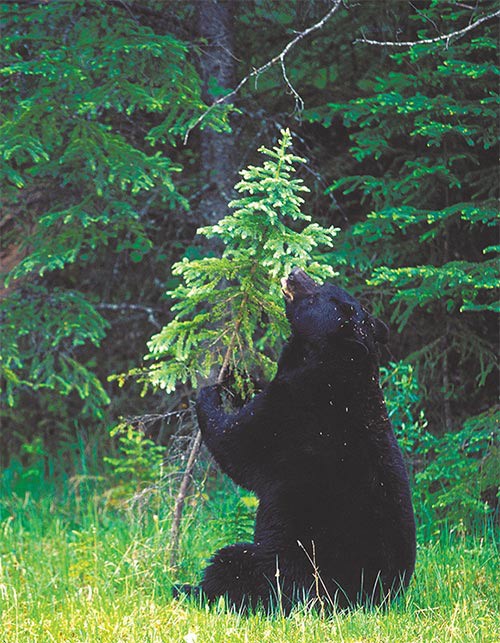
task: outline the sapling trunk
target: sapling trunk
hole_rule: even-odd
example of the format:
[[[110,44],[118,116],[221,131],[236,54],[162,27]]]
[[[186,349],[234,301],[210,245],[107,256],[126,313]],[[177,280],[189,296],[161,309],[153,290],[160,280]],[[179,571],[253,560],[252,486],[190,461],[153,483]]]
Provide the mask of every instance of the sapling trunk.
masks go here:
[[[202,441],[201,431],[198,429],[194,440],[190,450],[185,471],[184,471],[178,493],[176,497],[170,534],[170,567],[175,568],[177,565],[177,559],[179,547],[180,533],[180,528],[185,500],[194,468],[200,452]],[[227,374],[231,360],[231,356],[239,325],[237,320],[232,338],[225,355],[224,360],[217,379],[217,384],[222,384]]]
[[[180,528],[185,500],[193,470],[201,447],[202,437],[199,428],[190,451],[185,471],[184,471],[178,493],[176,498],[170,535],[170,566],[174,569],[177,565],[177,559],[179,544],[180,532]]]
[[[275,360],[288,329],[281,300],[279,277],[288,274],[293,266],[306,267],[312,276],[321,279],[334,274],[318,253],[318,246],[329,247],[337,230],[310,223],[311,217],[301,212],[302,192],[308,191],[300,178],[293,178],[295,164],[305,161],[287,151],[291,144],[291,133],[285,130],[278,145],[271,150],[260,148],[266,159],[261,166],[250,166],[240,173],[242,178],[235,187],[235,191],[245,194],[228,205],[235,211],[213,225],[200,229],[199,233],[211,238],[218,238],[224,245],[222,256],[180,261],[173,268],[173,273],[182,277],[181,283],[170,295],[177,300],[172,309],[176,313],[175,318],[149,341],[150,354],[156,361],[143,379],[170,392],[180,383],[190,383],[195,390],[200,380],[208,377],[219,367],[217,383],[221,384],[234,364],[235,385],[244,396],[252,392],[251,375],[257,371],[268,379],[273,377],[276,367]],[[201,445],[201,435],[197,434],[192,445],[175,502],[170,539],[170,564],[175,567],[179,550],[180,528],[185,500]]]

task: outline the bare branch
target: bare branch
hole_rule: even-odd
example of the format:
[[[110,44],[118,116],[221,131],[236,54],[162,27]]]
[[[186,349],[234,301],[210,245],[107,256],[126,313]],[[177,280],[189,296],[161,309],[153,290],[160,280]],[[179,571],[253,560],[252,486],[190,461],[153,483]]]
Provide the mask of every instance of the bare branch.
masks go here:
[[[283,78],[285,82],[289,88],[295,99],[295,111],[302,112],[304,108],[304,102],[302,98],[295,89],[291,83],[287,75],[286,70],[285,64],[283,59],[280,60]]]
[[[279,62],[281,65],[283,76],[287,85],[295,97],[297,105],[303,104],[303,101],[291,84],[286,74],[284,63],[284,59],[292,48],[301,40],[313,32],[323,27],[326,22],[330,19],[337,10],[341,4],[342,0],[333,0],[333,7],[319,21],[310,27],[296,35],[285,47],[279,54],[258,68],[254,69],[238,83],[234,90],[214,101],[202,115],[188,128],[184,137],[184,144],[186,144],[192,130],[199,125],[214,108],[222,103],[226,102],[237,94],[248,81],[266,71],[274,65]]]
[[[175,502],[170,535],[170,566],[175,568],[177,563],[177,556],[179,547],[180,531],[180,527],[185,499],[187,494],[192,473],[199,453],[201,448],[202,440],[201,432],[198,430],[193,442],[189,455],[185,470],[182,477],[179,489]]]
[[[457,38],[461,37],[484,22],[500,16],[500,10],[491,14],[484,16],[468,26],[460,30],[436,37],[414,41],[406,41],[402,42],[394,41],[379,41],[363,38],[354,40],[354,44],[359,43],[382,46],[405,47],[409,47],[420,44],[428,44],[445,41],[447,46],[452,38]]]
[[[158,413],[144,414],[136,416],[127,416],[123,418],[123,421],[126,425],[143,427],[171,417],[180,418],[190,413],[190,409],[188,408],[178,410],[168,411],[164,413]]]
[[[123,303],[119,304],[107,303],[100,303],[96,305],[96,309],[104,309],[117,311],[124,312],[128,312],[132,310],[142,312],[148,315],[148,321],[157,328],[161,330],[162,326],[159,322],[156,317],[156,313],[161,312],[159,309],[157,309],[143,305],[135,304]]]

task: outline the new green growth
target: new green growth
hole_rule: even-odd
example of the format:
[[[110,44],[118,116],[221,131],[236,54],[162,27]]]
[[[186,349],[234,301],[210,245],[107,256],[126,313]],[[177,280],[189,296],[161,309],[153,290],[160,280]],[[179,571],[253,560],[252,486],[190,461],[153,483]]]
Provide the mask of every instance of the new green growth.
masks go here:
[[[274,374],[276,354],[288,330],[280,289],[280,278],[288,273],[294,265],[305,268],[311,276],[321,279],[334,275],[332,268],[324,263],[319,248],[331,246],[337,229],[310,222],[311,216],[300,212],[304,200],[301,195],[308,190],[301,179],[294,177],[296,165],[306,161],[291,152],[292,138],[289,130],[282,130],[280,142],[273,149],[259,148],[265,159],[261,165],[248,167],[240,172],[242,178],[234,188],[242,195],[228,205],[235,210],[214,225],[199,229],[199,233],[209,238],[219,240],[225,246],[221,256],[190,260],[186,258],[174,265],[172,272],[183,280],[170,295],[178,301],[172,308],[175,312],[175,318],[149,341],[150,356],[155,361],[146,377],[147,381],[169,392],[179,383],[189,382],[195,388],[199,380],[222,368],[231,370],[239,390],[251,390],[250,375],[258,372],[268,379]]]

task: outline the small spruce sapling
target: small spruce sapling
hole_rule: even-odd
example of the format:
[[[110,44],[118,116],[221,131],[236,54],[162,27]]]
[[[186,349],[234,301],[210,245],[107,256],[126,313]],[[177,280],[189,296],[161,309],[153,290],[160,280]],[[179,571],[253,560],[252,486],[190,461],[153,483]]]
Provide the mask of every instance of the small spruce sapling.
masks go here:
[[[222,256],[192,260],[184,259],[173,266],[173,273],[183,278],[181,284],[169,294],[178,302],[171,308],[176,314],[173,320],[149,341],[150,357],[155,360],[147,375],[147,381],[171,393],[178,383],[190,383],[195,389],[200,380],[209,376],[215,369],[233,372],[237,389],[244,394],[252,393],[250,375],[258,371],[266,378],[273,377],[276,365],[274,359],[288,328],[281,299],[280,280],[294,266],[305,267],[311,276],[321,279],[334,275],[332,268],[324,263],[318,247],[330,247],[338,229],[323,227],[317,223],[308,223],[300,229],[301,222],[310,222],[311,217],[302,213],[300,208],[304,201],[300,194],[309,191],[300,178],[292,178],[295,171],[294,164],[306,162],[290,152],[292,140],[289,130],[283,130],[277,146],[270,150],[263,147],[258,150],[267,157],[261,166],[250,166],[240,172],[242,178],[234,188],[242,195],[228,205],[235,211],[213,225],[199,229],[199,233],[209,238],[218,238],[224,245]]]
[[[276,368],[275,358],[288,329],[280,289],[280,277],[287,275],[293,266],[306,267],[310,275],[320,279],[334,275],[319,253],[319,247],[330,247],[337,229],[310,222],[311,217],[301,212],[302,193],[309,191],[300,178],[292,178],[295,171],[294,164],[306,162],[290,152],[292,138],[289,130],[282,130],[280,142],[271,150],[263,147],[259,150],[266,158],[260,166],[250,166],[240,172],[242,178],[234,188],[242,195],[228,205],[235,211],[214,225],[202,228],[198,232],[209,238],[218,238],[224,246],[222,256],[191,260],[185,259],[173,266],[173,273],[181,277],[181,284],[170,294],[178,302],[172,307],[176,314],[173,320],[149,341],[150,356],[155,361],[145,378],[146,382],[171,392],[178,383],[190,383],[195,389],[200,380],[219,370],[218,383],[222,382],[229,371],[233,373],[237,392],[245,396],[252,392],[251,374],[259,371],[267,380],[273,376]],[[172,568],[176,565],[183,505],[201,442],[199,431],[190,452],[175,504],[170,539]]]

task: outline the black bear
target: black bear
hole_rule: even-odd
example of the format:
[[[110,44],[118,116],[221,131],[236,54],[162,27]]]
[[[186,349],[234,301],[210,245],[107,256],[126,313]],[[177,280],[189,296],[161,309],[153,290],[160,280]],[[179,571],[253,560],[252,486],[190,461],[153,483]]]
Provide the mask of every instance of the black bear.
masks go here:
[[[303,271],[295,268],[282,284],[292,334],[281,355],[276,376],[261,393],[231,415],[224,412],[219,387],[202,388],[197,399],[197,413],[204,442],[222,470],[238,484],[256,493],[259,502],[253,543],[232,544],[216,552],[205,570],[200,587],[183,586],[184,593],[200,593],[210,600],[223,596],[237,609],[278,607],[287,612],[300,601],[345,607],[386,603],[408,584],[415,564],[415,526],[408,479],[401,453],[389,421],[380,385],[377,343],[387,343],[388,327],[370,314],[345,291],[329,283],[320,286]]]

